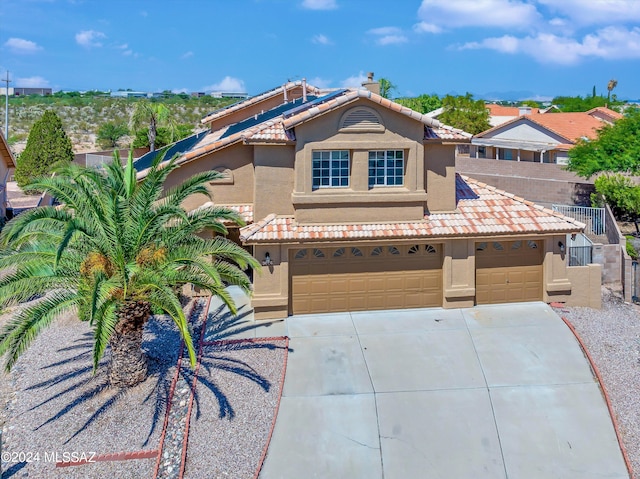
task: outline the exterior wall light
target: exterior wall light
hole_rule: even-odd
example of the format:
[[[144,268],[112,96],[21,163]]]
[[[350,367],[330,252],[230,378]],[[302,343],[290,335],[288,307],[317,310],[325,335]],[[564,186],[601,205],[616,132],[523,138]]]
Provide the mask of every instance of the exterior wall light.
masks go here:
[[[262,265],[265,266],[271,266],[273,265],[273,261],[271,259],[269,252],[266,252],[265,255],[263,262],[262,260]]]
[[[565,251],[565,246],[563,242],[559,240],[558,245],[561,253],[564,253]]]

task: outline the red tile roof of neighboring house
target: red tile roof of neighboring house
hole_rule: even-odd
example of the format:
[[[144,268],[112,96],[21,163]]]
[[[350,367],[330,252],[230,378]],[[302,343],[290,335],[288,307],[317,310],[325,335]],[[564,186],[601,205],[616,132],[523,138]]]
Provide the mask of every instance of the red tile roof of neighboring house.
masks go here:
[[[456,183],[458,204],[456,212],[427,214],[422,221],[389,223],[370,223],[301,225],[296,223],[293,217],[272,214],[253,224],[241,229],[241,240],[250,243],[266,243],[295,241],[310,242],[345,240],[371,240],[380,239],[424,237],[494,236],[519,234],[566,233],[578,232],[584,229],[585,225],[571,218],[470,178],[456,175]]]
[[[597,137],[597,130],[604,126],[602,121],[590,115],[583,112],[569,113],[562,112],[558,113],[551,113],[539,115],[530,115],[532,120],[565,138],[574,142],[583,137],[594,139]]]
[[[583,137],[594,139],[597,137],[597,130],[603,127],[605,123],[597,118],[584,112],[567,113],[563,112],[551,113],[519,116],[502,124],[493,127],[476,135],[479,138],[484,138],[495,131],[506,128],[518,122],[529,121],[543,127],[553,133],[560,136],[566,140],[565,144],[571,144]]]
[[[613,121],[624,118],[624,115],[618,112],[613,110],[606,107],[596,107],[586,112],[587,114],[595,116],[596,113],[600,113],[603,116],[609,117]]]

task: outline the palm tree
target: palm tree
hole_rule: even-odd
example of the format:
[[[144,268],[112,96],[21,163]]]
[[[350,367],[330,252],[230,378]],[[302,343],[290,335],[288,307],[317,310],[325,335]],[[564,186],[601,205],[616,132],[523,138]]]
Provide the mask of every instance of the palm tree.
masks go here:
[[[172,142],[175,134],[175,123],[170,120],[169,109],[163,103],[153,102],[146,100],[141,100],[136,103],[130,119],[130,128],[133,132],[142,127],[148,127],[148,135],[150,151],[155,151],[155,144],[157,133],[157,128],[166,123],[169,127]]]
[[[611,92],[612,90],[616,88],[618,83],[616,79],[610,79],[607,85],[608,95],[608,100],[607,98],[608,103],[610,102]]]
[[[104,171],[72,165],[62,167],[55,176],[34,181],[29,188],[47,192],[60,200],[62,207],[45,206],[24,213],[7,223],[0,236],[6,249],[0,256],[0,269],[8,272],[0,279],[0,308],[12,305],[38,295],[43,297],[25,306],[8,322],[0,333],[0,355],[7,354],[6,369],[10,369],[39,333],[63,313],[74,309],[80,320],[89,322],[94,332],[93,362],[95,372],[106,349],[110,347],[109,381],[113,387],[134,386],[147,378],[147,363],[142,347],[143,328],[153,309],[162,310],[170,316],[182,335],[189,352],[191,363],[195,365],[195,355],[188,324],[180,300],[181,287],[189,283],[220,297],[235,315],[236,306],[224,286],[228,284],[240,285],[248,293],[251,287],[249,279],[242,270],[259,267],[258,262],[241,247],[221,236],[206,239],[196,234],[208,229],[221,234],[226,232],[221,219],[243,224],[238,214],[228,209],[215,207],[186,212],[181,205],[187,197],[196,194],[208,195],[206,184],[220,176],[214,171],[199,173],[163,194],[165,180],[177,166],[174,159],[161,165],[161,154],[154,163],[145,178],[137,182],[131,154],[125,167],[115,153],[114,160]]]

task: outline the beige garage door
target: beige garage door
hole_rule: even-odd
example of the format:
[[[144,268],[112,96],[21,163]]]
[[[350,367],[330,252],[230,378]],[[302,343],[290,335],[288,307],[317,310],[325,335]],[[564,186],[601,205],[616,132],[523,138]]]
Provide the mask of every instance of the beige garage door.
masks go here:
[[[390,245],[370,247],[307,248],[290,251],[291,288],[291,314],[302,314],[347,311],[412,308],[442,306],[442,245],[415,244],[411,245]]]
[[[543,294],[542,242],[537,240],[521,240],[517,241],[493,241],[476,243],[476,304],[491,304],[542,300]]]

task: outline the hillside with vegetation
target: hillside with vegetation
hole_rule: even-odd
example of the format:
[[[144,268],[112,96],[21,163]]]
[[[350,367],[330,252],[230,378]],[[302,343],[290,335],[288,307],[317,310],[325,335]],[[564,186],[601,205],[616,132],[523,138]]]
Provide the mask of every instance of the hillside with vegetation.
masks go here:
[[[137,103],[144,99],[111,97],[107,92],[58,92],[50,96],[33,95],[22,97],[9,97],[9,145],[16,155],[24,150],[30,130],[47,110],[55,112],[61,120],[65,131],[71,140],[74,153],[79,153],[107,149],[109,134],[116,130],[117,147],[126,148],[135,143],[136,137],[143,138],[137,142],[144,141],[145,134],[129,130],[129,121]],[[163,103],[168,109],[169,115],[168,121],[174,123],[179,136],[183,137],[202,128],[200,120],[210,112],[233,103],[238,100],[226,98],[214,98],[210,96],[194,97],[184,94],[165,93],[162,98],[151,100]],[[5,116],[1,114],[0,123],[4,131]],[[99,135],[108,137],[106,141],[98,142]]]

